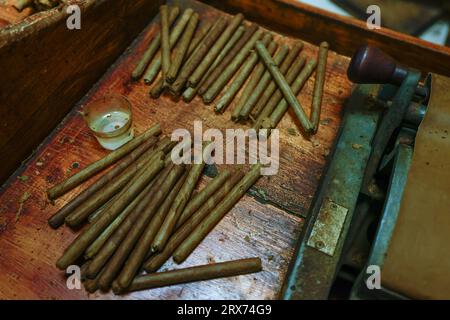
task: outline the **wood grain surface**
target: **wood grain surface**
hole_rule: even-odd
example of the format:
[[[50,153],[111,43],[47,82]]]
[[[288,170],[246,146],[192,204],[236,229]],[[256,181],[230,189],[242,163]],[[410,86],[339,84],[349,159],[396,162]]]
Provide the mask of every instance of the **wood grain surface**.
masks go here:
[[[56,269],[55,262],[76,234],[65,226],[54,232],[47,224],[47,220],[54,212],[93,181],[73,190],[56,201],[54,205],[50,204],[45,196],[46,189],[106,154],[89,131],[78,112],[91,101],[108,93],[125,94],[133,106],[134,127],[138,134],[156,122],[160,123],[164,133],[169,134],[178,127],[193,130],[193,120],[202,120],[204,130],[208,128],[237,128],[246,126],[233,124],[229,119],[233,105],[222,115],[217,115],[197,97],[189,105],[181,101],[176,102],[165,96],[153,101],[148,95],[149,87],[140,82],[131,82],[130,75],[135,65],[159,26],[154,20],[123,54],[89,93],[77,104],[60,125],[44,142],[33,157],[9,180],[0,193],[0,293],[0,298],[59,299],[84,298],[120,298],[111,294],[88,295],[84,290],[67,290],[64,274]],[[309,140],[300,134],[298,125],[292,113],[287,114],[280,124],[280,170],[276,176],[261,178],[254,188],[256,196],[245,196],[219,224],[182,266],[198,265],[208,262],[258,256],[262,258],[264,271],[257,274],[133,293],[123,297],[137,299],[193,299],[197,298],[214,299],[268,299],[276,297],[289,263],[296,240],[327,162],[327,156],[335,142],[342,115],[344,103],[351,93],[351,85],[345,75],[349,59],[331,51],[329,57],[321,125],[318,134]],[[182,0],[183,7],[189,5],[199,12],[202,22],[215,19],[223,13],[202,3]],[[299,98],[309,114],[314,76],[307,83]],[[273,34],[277,41],[292,46],[298,39]],[[308,57],[316,57],[317,47],[306,43],[304,51]],[[171,268],[176,266],[170,262],[162,268]],[[205,183],[207,178],[203,176],[201,184]]]

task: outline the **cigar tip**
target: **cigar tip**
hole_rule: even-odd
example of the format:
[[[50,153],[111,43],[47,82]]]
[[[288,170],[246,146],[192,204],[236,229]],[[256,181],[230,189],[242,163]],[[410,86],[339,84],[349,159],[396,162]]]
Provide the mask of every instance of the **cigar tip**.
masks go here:
[[[329,43],[325,41],[323,42],[322,42],[320,46],[321,48],[325,48],[328,49],[329,47]]]
[[[111,286],[113,291],[116,295],[122,294],[124,292],[123,288],[119,283],[119,281],[114,281]]]

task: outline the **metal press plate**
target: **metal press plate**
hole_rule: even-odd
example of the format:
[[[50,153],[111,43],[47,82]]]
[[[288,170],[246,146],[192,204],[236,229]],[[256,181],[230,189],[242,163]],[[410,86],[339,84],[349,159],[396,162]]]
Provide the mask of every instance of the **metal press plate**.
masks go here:
[[[325,199],[319,213],[310,235],[307,245],[320,251],[328,255],[333,256],[341,234],[342,230],[348,211],[348,209],[334,202],[329,199]]]

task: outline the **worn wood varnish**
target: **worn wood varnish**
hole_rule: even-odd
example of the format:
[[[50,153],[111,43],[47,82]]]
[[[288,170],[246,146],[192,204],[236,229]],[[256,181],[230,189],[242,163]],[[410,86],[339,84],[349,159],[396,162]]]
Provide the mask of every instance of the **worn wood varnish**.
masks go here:
[[[174,101],[165,96],[153,101],[148,95],[149,87],[140,82],[132,82],[129,75],[159,26],[154,20],[142,33],[83,100],[76,105],[60,126],[37,151],[35,156],[24,165],[3,189],[0,195],[0,263],[0,298],[118,298],[110,294],[99,294],[89,295],[83,290],[67,290],[64,274],[55,268],[55,262],[77,234],[65,227],[54,232],[47,224],[47,219],[91,181],[73,190],[56,201],[55,206],[49,203],[45,195],[46,189],[106,154],[89,131],[78,111],[91,101],[108,93],[125,94],[133,105],[134,125],[138,134],[156,122],[160,122],[164,133],[168,133],[177,128],[186,128],[192,131],[194,120],[203,120],[203,130],[214,127],[219,129],[244,127],[229,121],[236,99],[223,115],[215,115],[212,105],[206,107],[198,96],[189,104]],[[293,113],[288,113],[280,124],[280,170],[277,176],[261,178],[252,191],[255,197],[245,196],[201,244],[181,267],[255,256],[262,257],[264,271],[257,274],[132,293],[124,297],[137,299],[150,298],[184,299],[205,298],[239,299],[254,298],[263,299],[276,297],[286,271],[291,254],[302,225],[302,216],[306,216],[320,178],[324,171],[328,154],[336,139],[345,101],[350,94],[351,86],[345,75],[349,59],[330,51],[321,126],[317,135],[308,140],[301,135]],[[200,3],[187,1],[200,15],[201,21],[212,20],[224,13]],[[306,85],[299,97],[308,114],[310,110],[314,76]],[[308,57],[316,56],[318,48],[306,43],[304,51]],[[274,34],[275,39],[291,46],[298,40]],[[179,267],[170,262],[162,268]],[[207,177],[203,177],[201,182],[204,186]]]

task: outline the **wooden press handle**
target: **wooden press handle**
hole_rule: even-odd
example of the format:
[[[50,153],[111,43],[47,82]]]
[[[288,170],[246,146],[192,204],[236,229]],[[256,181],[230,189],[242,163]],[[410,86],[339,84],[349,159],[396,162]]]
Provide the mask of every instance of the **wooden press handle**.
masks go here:
[[[376,47],[365,45],[367,46],[362,47],[356,51],[352,59],[349,67],[347,73],[350,80],[356,83],[367,84],[385,84],[389,83],[391,84],[400,85],[406,76],[408,70],[398,65],[395,60]]]

